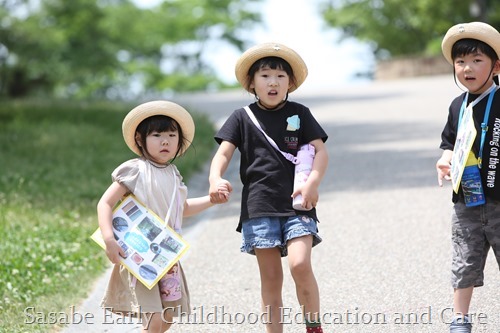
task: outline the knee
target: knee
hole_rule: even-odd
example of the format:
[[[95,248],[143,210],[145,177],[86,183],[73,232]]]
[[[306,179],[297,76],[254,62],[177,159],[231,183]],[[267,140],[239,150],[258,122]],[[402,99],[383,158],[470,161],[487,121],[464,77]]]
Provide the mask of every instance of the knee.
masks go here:
[[[162,318],[161,328],[161,332],[165,332],[169,330],[171,327],[173,323],[173,316],[169,314],[165,314]]]
[[[283,274],[282,267],[280,266],[266,266],[268,267],[260,268],[260,276],[262,283],[263,283],[267,285],[277,284],[281,284],[283,279]]]
[[[298,262],[290,263],[290,270],[291,274],[295,281],[303,279],[307,279],[311,277],[313,274],[311,265],[310,261],[300,261]]]
[[[283,278],[282,274],[268,274],[264,276],[261,276],[261,288],[267,292],[273,292],[280,293],[281,291],[282,286],[283,282]]]

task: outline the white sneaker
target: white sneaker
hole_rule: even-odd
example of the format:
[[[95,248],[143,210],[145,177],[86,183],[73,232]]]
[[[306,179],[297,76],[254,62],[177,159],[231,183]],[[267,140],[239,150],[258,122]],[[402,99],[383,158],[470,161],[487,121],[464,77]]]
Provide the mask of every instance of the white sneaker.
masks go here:
[[[450,325],[450,333],[471,333],[472,325],[469,321],[469,318],[466,316],[461,316],[459,317],[455,317]]]

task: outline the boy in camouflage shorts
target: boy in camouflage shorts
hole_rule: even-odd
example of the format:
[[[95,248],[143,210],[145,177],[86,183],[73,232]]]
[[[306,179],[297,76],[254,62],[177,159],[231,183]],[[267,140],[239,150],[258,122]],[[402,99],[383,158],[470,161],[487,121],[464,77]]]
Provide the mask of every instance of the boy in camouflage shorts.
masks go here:
[[[443,55],[453,67],[455,81],[465,92],[453,100],[449,108],[448,120],[442,133],[441,147],[443,154],[436,164],[439,185],[442,186],[443,180],[452,180],[454,190],[452,199],[454,203],[452,222],[453,257],[452,268],[452,285],[454,289],[453,303],[455,316],[450,326],[450,333],[470,333],[472,326],[468,315],[474,287],[483,286],[483,273],[489,248],[492,248],[500,268],[500,175],[496,175],[499,160],[500,138],[500,94],[498,90],[496,75],[500,72],[500,35],[496,29],[482,22],[456,24],[449,29],[442,42]],[[465,138],[475,131],[468,129],[467,123],[474,126],[477,134],[471,146],[464,144]]]

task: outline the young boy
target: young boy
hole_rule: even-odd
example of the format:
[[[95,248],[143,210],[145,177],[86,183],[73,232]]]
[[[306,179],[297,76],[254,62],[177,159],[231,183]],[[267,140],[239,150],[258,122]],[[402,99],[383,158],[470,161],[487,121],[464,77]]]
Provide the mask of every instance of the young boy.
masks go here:
[[[439,186],[442,186],[443,180],[452,180],[454,190],[452,198],[454,204],[452,216],[452,239],[453,243],[452,284],[454,291],[453,303],[455,316],[450,326],[450,333],[471,333],[472,324],[468,316],[473,289],[483,285],[483,271],[489,249],[492,248],[500,267],[500,175],[496,175],[500,160],[499,154],[500,144],[500,98],[495,76],[500,72],[500,33],[490,25],[480,22],[456,24],[449,29],[442,42],[442,51],[448,62],[453,65],[455,81],[465,88],[466,92],[454,99],[450,105],[448,119],[442,134],[441,148],[444,152],[436,165]],[[475,140],[469,146],[466,138],[473,138],[475,134]]]

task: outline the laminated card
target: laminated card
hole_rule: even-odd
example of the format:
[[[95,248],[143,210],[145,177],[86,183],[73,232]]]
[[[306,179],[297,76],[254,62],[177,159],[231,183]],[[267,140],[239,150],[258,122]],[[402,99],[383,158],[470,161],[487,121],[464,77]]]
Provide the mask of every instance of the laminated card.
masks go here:
[[[125,252],[125,258],[121,258],[121,263],[142,283],[150,290],[188,250],[189,244],[160,218],[146,207],[134,195],[128,195],[114,208],[112,224],[115,239]],[[104,249],[106,248],[99,227],[90,237]]]

